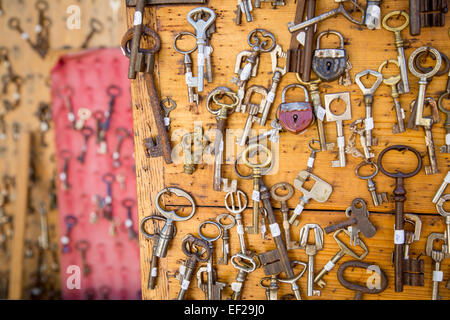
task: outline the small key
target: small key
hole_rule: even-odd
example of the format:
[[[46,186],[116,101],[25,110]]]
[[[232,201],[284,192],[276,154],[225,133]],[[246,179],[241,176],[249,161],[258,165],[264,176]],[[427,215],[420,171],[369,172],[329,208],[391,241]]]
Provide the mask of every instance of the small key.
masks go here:
[[[91,30],[89,33],[81,46],[82,49],[84,49],[88,48],[89,44],[96,33],[97,34],[103,32],[104,27],[102,22],[95,18],[92,18],[90,21],[90,26]]]
[[[381,193],[377,193],[375,184],[372,179],[378,174],[379,169],[377,165],[375,163],[371,162],[361,162],[363,163],[359,164],[355,170],[357,177],[363,180],[367,180],[367,186],[372,198],[373,203],[376,207],[380,205],[384,202],[388,203],[389,201],[388,197],[386,192]],[[359,173],[362,167],[366,166],[369,165],[373,168],[375,168],[375,171],[371,174],[367,176],[363,176]]]
[[[323,230],[319,225],[315,224],[307,224],[300,229],[300,246],[305,252],[308,257],[308,275],[307,294],[309,297],[314,296],[320,296],[320,291],[313,288],[314,282],[314,257],[317,253],[317,251],[322,250],[323,246]],[[315,244],[308,244],[308,238],[310,230],[314,230],[315,238]]]
[[[81,153],[77,158],[78,161],[82,164],[84,164],[86,156],[88,149],[89,142],[90,138],[94,135],[94,130],[91,128],[86,126],[81,129],[81,133],[83,136],[84,142],[82,146]]]
[[[120,151],[122,146],[126,139],[130,138],[131,139],[132,138],[132,134],[125,128],[124,128],[118,127],[120,128],[116,128],[115,132],[117,141],[117,144],[114,152],[112,158],[113,156],[113,166],[118,169],[121,165],[121,155]]]
[[[170,126],[171,120],[169,116],[171,112],[177,108],[177,106],[176,102],[169,97],[167,97],[160,101],[161,108],[163,109],[164,113],[164,122],[168,130],[170,129]]]
[[[72,157],[72,153],[68,150],[63,150],[61,153],[60,158],[63,159],[63,166],[62,170],[59,175],[59,179],[62,183],[62,189],[66,191],[70,189],[71,187],[70,183],[68,182],[69,164]]]
[[[432,233],[427,237],[426,252],[427,256],[431,257],[435,264],[432,277],[433,281],[432,294],[432,300],[440,300],[439,291],[439,283],[443,281],[443,272],[439,269],[441,269],[441,264],[443,260],[450,257],[448,253],[448,243],[443,244],[440,251],[434,249],[434,242],[438,240],[446,241],[445,234],[439,233]]]
[[[128,236],[129,240],[138,240],[138,235],[133,226],[134,226],[132,214],[132,210],[136,203],[134,199],[125,199],[122,201],[122,205],[126,210],[126,219],[124,224],[128,231]]]
[[[228,265],[229,256],[230,248],[229,246],[230,234],[229,230],[235,226],[236,224],[236,219],[230,214],[225,213],[218,216],[217,215],[216,222],[222,227],[223,231],[222,242],[222,258],[218,259],[218,260],[217,264],[224,265]],[[225,220],[228,219],[232,222],[228,224],[223,223],[222,220]]]
[[[80,252],[82,261],[83,274],[86,278],[91,272],[91,267],[86,261],[86,256],[87,252],[90,248],[90,244],[88,241],[84,240],[78,240],[75,245],[75,249]]]

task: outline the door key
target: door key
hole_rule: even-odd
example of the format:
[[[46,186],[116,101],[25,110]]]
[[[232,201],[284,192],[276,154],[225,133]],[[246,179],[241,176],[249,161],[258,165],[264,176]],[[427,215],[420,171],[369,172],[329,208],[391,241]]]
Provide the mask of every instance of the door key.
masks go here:
[[[377,193],[375,184],[372,179],[378,174],[379,170],[378,166],[376,163],[372,162],[367,162],[365,161],[360,164],[359,164],[355,170],[356,176],[361,179],[363,180],[367,180],[367,183],[368,189],[371,195],[374,206],[378,206],[382,204],[384,202],[389,202],[389,200],[386,192],[381,193]],[[375,170],[372,174],[365,176],[364,176],[359,173],[362,167],[367,166],[369,165],[373,168],[375,168]]]
[[[317,251],[322,250],[323,246],[323,230],[319,225],[315,224],[307,224],[300,229],[300,246],[305,252],[308,257],[308,275],[307,296],[320,296],[320,291],[313,288],[314,281],[314,257],[317,253]],[[308,244],[308,238],[310,230],[314,230],[315,238],[315,244]]]
[[[236,219],[230,214],[225,213],[218,216],[217,215],[216,222],[223,228],[222,243],[223,243],[222,248],[222,258],[218,259],[218,260],[217,264],[222,265],[228,265],[229,256],[230,248],[229,246],[230,234],[229,230],[235,226],[236,224]],[[228,219],[232,222],[228,224],[226,224],[221,221]]]
[[[440,251],[434,249],[434,242],[438,240],[446,241],[445,235],[441,233],[432,233],[427,237],[426,252],[427,256],[431,257],[435,264],[433,272],[433,278],[432,276],[433,281],[432,290],[432,300],[440,300],[439,291],[439,283],[443,281],[443,272],[440,270],[442,261],[450,256],[448,253],[448,243],[443,244]]]

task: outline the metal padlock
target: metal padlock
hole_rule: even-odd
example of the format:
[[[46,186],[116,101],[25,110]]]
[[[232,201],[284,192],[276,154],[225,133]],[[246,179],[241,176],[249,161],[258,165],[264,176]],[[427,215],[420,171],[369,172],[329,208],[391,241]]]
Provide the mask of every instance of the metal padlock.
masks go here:
[[[282,93],[282,102],[279,106],[277,112],[277,118],[279,119],[281,126],[286,130],[298,134],[305,131],[314,121],[314,114],[312,105],[309,100],[308,90],[303,86],[299,84],[292,84],[285,87]],[[286,92],[290,89],[295,87],[302,88],[305,93],[305,102],[286,102]]]
[[[317,37],[317,42],[313,57],[312,67],[315,73],[324,81],[328,82],[333,81],[337,79],[344,74],[346,68],[347,56],[346,51],[344,48],[344,38],[338,31],[329,30],[320,33]],[[340,41],[340,48],[336,49],[320,49],[320,41],[323,35],[333,34],[339,37]]]

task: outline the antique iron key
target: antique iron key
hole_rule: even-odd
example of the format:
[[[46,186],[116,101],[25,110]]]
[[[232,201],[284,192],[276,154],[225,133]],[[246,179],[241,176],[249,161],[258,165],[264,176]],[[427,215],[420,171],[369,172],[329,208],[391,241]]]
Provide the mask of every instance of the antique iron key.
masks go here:
[[[74,216],[73,215],[69,215],[64,218],[64,222],[66,226],[66,230],[64,234],[61,238],[60,240],[62,245],[63,245],[62,249],[62,253],[64,254],[69,253],[71,252],[71,248],[70,244],[71,240],[71,233],[73,229],[77,224],[78,223],[78,219]]]
[[[396,179],[396,186],[394,190],[394,196],[396,210],[395,219],[395,231],[394,238],[395,250],[394,254],[395,272],[395,292],[403,292],[403,268],[404,246],[405,241],[404,220],[404,203],[406,200],[406,191],[404,185],[404,179],[415,176],[422,168],[422,159],[420,153],[415,149],[411,147],[403,145],[394,145],[385,149],[380,153],[377,164],[383,174]],[[395,173],[389,172],[383,168],[383,158],[386,153],[391,150],[404,151],[410,151],[415,155],[418,161],[417,167],[414,171],[407,173],[401,172],[398,168]]]
[[[132,213],[133,213],[133,208],[136,204],[136,200],[129,198],[122,200],[122,205],[125,209],[126,211],[126,218],[124,224],[128,232],[128,238],[131,240],[138,240],[138,233],[135,231]]]
[[[356,176],[361,179],[363,180],[367,180],[367,183],[368,189],[371,195],[374,206],[379,206],[384,202],[389,202],[389,200],[386,192],[381,193],[377,193],[375,184],[372,179],[378,174],[379,170],[378,166],[376,163],[372,162],[367,162],[365,161],[360,164],[359,164],[355,170]],[[361,175],[360,172],[361,168],[369,165],[373,168],[375,168],[375,170],[372,174],[365,176]]]
[[[300,246],[305,252],[308,257],[308,275],[307,296],[320,296],[320,291],[313,288],[314,282],[314,257],[318,251],[323,249],[323,230],[319,225],[315,224],[305,224],[300,230],[300,236],[299,234],[300,242]],[[315,240],[315,244],[309,244],[308,241],[309,232],[314,229]]]
[[[104,27],[102,22],[99,20],[95,18],[92,18],[90,21],[90,27],[91,29],[81,46],[81,49],[87,49],[91,41],[94,36],[95,35],[100,33],[103,32]]]
[[[121,149],[124,142],[128,139],[132,140],[133,136],[131,132],[128,131],[128,129],[121,127],[117,128],[116,127],[115,133],[117,141],[116,147],[114,152],[112,156],[113,160],[113,166],[118,169],[121,165]]]
[[[72,158],[72,154],[70,150],[63,150],[62,152],[61,150],[60,159],[61,157],[63,159],[63,163],[62,170],[59,174],[59,180],[60,180],[62,184],[62,188],[64,191],[68,191],[71,187],[71,186],[68,180],[69,178],[69,167],[70,161]]]
[[[223,265],[228,265],[229,255],[230,251],[229,242],[230,238],[230,234],[229,230],[235,226],[236,224],[236,219],[230,214],[225,213],[218,216],[217,215],[216,221],[221,227],[223,229],[222,242],[222,258],[218,259],[218,264]],[[227,224],[221,221],[225,219],[229,219],[231,222]]]
[[[94,135],[94,131],[91,127],[85,126],[81,131],[84,141],[82,147],[80,155],[77,158],[77,159],[80,163],[84,164],[86,156],[88,150],[88,146],[90,138]]]
[[[446,238],[444,234],[440,233],[432,233],[427,237],[426,252],[427,256],[431,257],[435,264],[433,272],[433,278],[432,276],[433,281],[432,290],[432,300],[440,300],[439,293],[439,283],[443,281],[443,272],[439,269],[441,269],[441,264],[443,260],[450,257],[448,253],[448,243],[445,243]],[[439,240],[444,241],[440,251],[433,249],[434,242]]]
[[[82,261],[83,274],[86,278],[91,272],[91,267],[86,261],[86,256],[87,252],[90,248],[90,244],[88,241],[84,240],[80,240],[75,243],[75,249],[80,252]]]

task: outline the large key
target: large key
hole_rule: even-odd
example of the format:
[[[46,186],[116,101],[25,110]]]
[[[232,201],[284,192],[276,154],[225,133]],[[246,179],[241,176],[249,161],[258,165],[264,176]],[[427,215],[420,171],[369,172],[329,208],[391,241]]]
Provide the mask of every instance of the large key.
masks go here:
[[[313,288],[314,282],[314,257],[318,251],[323,249],[323,230],[319,225],[315,224],[307,224],[300,229],[300,246],[305,252],[308,257],[308,273],[307,296],[320,296],[320,291]],[[309,232],[313,229],[315,237],[315,243],[313,244],[308,243]]]
[[[222,258],[218,259],[218,260],[217,264],[224,265],[228,265],[229,256],[230,248],[229,246],[230,234],[229,230],[235,226],[236,224],[236,219],[230,214],[225,213],[218,216],[217,215],[216,222],[222,227],[223,231],[222,240]],[[221,221],[225,219],[229,219],[231,222],[227,224]]]
[[[432,300],[440,300],[439,293],[439,283],[443,281],[443,272],[439,269],[441,269],[441,262],[445,259],[450,257],[448,253],[448,243],[443,244],[440,251],[434,249],[434,242],[438,240],[446,241],[445,235],[441,233],[432,233],[427,237],[426,252],[427,256],[431,257],[435,264],[433,272],[433,278],[432,276],[433,281],[432,292]]]
[[[224,136],[227,119],[234,111],[239,102],[237,95],[227,88],[219,87],[209,94],[206,107],[210,113],[216,116],[217,126],[214,145],[215,164],[214,167],[213,190],[217,191],[221,191],[222,181],[222,172],[221,168],[223,161],[224,142],[225,142]],[[218,109],[211,109],[210,104],[211,99],[217,106],[221,107]],[[221,98],[227,98],[231,99],[231,102],[222,102]]]
[[[326,287],[326,282],[321,279],[330,272],[335,266],[338,261],[346,255],[348,255],[358,260],[362,260],[366,257],[368,253],[368,249],[364,242],[362,241],[359,242],[359,246],[363,249],[363,251],[360,256],[355,252],[350,249],[343,241],[338,238],[338,235],[342,232],[349,237],[352,237],[349,231],[345,229],[341,229],[336,231],[333,235],[333,237],[337,243],[340,249],[340,251],[331,259],[328,262],[322,269],[314,278],[314,282],[322,288]]]
[[[326,111],[327,121],[335,121],[337,128],[337,143],[339,151],[339,160],[332,161],[332,167],[346,167],[345,144],[345,139],[344,132],[343,121],[347,120],[351,120],[352,116],[350,97],[350,92],[343,92],[345,93],[327,94],[325,96],[325,105]],[[333,101],[337,99],[341,99],[346,105],[345,111],[341,114],[337,115],[332,112],[330,108],[332,100]]]
[[[373,139],[372,135],[372,131],[374,127],[374,121],[372,115],[372,109],[374,97],[374,93],[382,82],[383,81],[383,77],[381,73],[369,69],[363,71],[359,73],[355,76],[355,81],[364,95],[364,100],[366,115],[364,123],[365,123],[365,133],[367,146],[378,145],[378,139]],[[370,75],[376,77],[376,81],[374,83],[371,88],[366,88],[362,82],[361,83],[361,78]]]
[[[216,15],[212,9],[205,7],[193,8],[188,14],[187,19],[188,23],[192,25],[196,31],[197,47],[197,88],[198,92],[203,92],[204,88],[205,60],[205,56],[207,48],[207,36],[206,34],[208,30],[215,21]],[[202,19],[194,20],[193,16],[199,14],[200,12],[208,14],[209,16],[206,21]]]
[[[448,184],[450,184],[450,171],[448,171],[445,177],[443,182],[436,193],[432,201],[432,203],[436,204],[439,200],[443,193],[447,187]]]
[[[296,241],[292,241],[290,231],[289,216],[289,208],[287,202],[294,194],[294,189],[290,184],[285,182],[281,182],[273,186],[270,190],[271,195],[272,199],[281,203],[281,207],[280,211],[282,212],[283,218],[283,231],[284,229],[286,247],[288,250],[299,249],[299,245]],[[287,193],[284,195],[280,195],[276,192],[280,189],[281,190],[287,190]]]
[[[177,298],[177,300],[184,300],[185,296],[198,263],[203,263],[209,261],[212,252],[207,242],[203,239],[197,238],[190,234],[188,234],[183,238],[182,245],[182,251],[188,258],[186,262],[186,269],[184,274],[182,278],[181,288]]]
[[[394,196],[396,210],[395,219],[395,230],[394,239],[395,249],[394,253],[395,275],[395,292],[402,292],[404,283],[403,274],[403,268],[404,246],[405,241],[404,218],[404,203],[406,200],[406,191],[404,185],[404,179],[415,176],[422,168],[422,159],[420,153],[415,149],[411,147],[403,145],[394,145],[383,150],[379,155],[377,164],[383,174],[396,179],[396,186],[394,190]],[[405,151],[410,151],[416,156],[418,163],[417,167],[414,171],[407,173],[402,172],[398,170],[394,173],[386,171],[383,166],[383,158],[386,153],[392,150],[396,150],[400,152]]]
[[[318,202],[323,203],[327,201],[331,195],[333,190],[332,186],[323,180],[318,177],[307,171],[301,171],[297,176],[294,182],[294,186],[304,194],[300,199],[300,202],[297,206],[289,219],[288,223],[294,225],[298,227],[299,223],[296,219],[302,213],[305,206],[312,199]],[[315,183],[311,189],[309,190],[303,187],[303,186],[308,179],[313,180]]]
[[[391,96],[393,99],[394,104],[394,108],[396,115],[397,123],[393,126],[392,130],[394,134],[406,132],[404,121],[405,117],[405,112],[400,103],[399,99],[399,95],[398,86],[402,79],[400,73],[399,75],[386,78],[383,75],[383,83],[391,87]],[[394,64],[399,66],[398,60],[386,60],[379,66],[378,72],[382,73],[382,69],[388,65],[386,64]]]
[[[211,253],[206,267],[199,267],[197,274],[198,286],[205,294],[205,298],[208,300],[222,300],[222,291],[227,284],[217,281],[217,270],[213,267],[214,261],[214,249],[213,242],[217,241],[222,235],[222,229],[221,225],[213,221],[206,221],[201,223],[198,229],[198,233],[201,239],[202,239],[208,243]],[[214,237],[209,237],[203,234],[202,229],[208,224],[216,227],[218,231],[218,235]],[[207,274],[207,281],[208,282],[204,283],[202,276],[205,271]]]
[[[401,81],[398,85],[398,90],[400,94],[408,93],[410,91],[407,73],[407,69],[405,56],[404,49],[404,44],[403,40],[401,36],[401,31],[407,27],[409,23],[409,15],[404,11],[393,11],[386,15],[385,15],[382,21],[383,28],[389,31],[394,32],[395,41],[395,45],[397,49],[397,56],[399,68],[400,69]],[[394,16],[398,17],[401,15],[405,18],[405,22],[403,25],[396,27],[392,27],[387,24],[387,21]]]
[[[450,200],[450,194],[447,194],[442,196],[436,204],[436,208],[437,208],[439,214],[445,218],[446,228],[446,230],[445,235],[446,233],[447,252],[446,254],[450,256],[450,212],[449,212],[444,209],[444,203]]]
[[[379,206],[384,202],[389,202],[389,200],[386,192],[380,193],[376,192],[376,187],[373,178],[378,174],[379,170],[379,169],[376,163],[372,162],[365,162],[365,161],[360,164],[359,164],[355,170],[356,176],[361,179],[363,180],[367,180],[367,186],[369,191],[371,195],[374,206]],[[372,174],[365,176],[361,175],[360,172],[361,168],[368,165],[369,165],[373,168],[375,168],[375,170]]]
[[[445,99],[449,100],[450,98],[450,71],[449,71],[447,84],[446,89],[446,90],[440,97],[438,101],[438,106],[439,110],[445,114],[446,116],[444,124],[444,127],[446,131],[445,140],[445,145],[441,146],[440,151],[442,153],[450,153],[450,110],[446,108],[444,108],[444,101]]]

